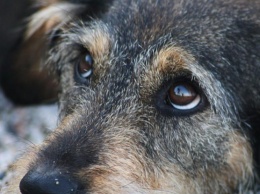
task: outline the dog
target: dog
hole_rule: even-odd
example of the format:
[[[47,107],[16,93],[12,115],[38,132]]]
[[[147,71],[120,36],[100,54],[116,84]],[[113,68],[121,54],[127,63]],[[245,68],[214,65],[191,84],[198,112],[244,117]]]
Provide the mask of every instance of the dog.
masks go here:
[[[259,189],[259,143],[260,109],[260,2],[256,0],[109,0],[65,0],[47,0],[38,4],[38,9],[30,18],[24,34],[23,41],[9,59],[8,65],[3,68],[1,79],[3,87],[8,97],[21,104],[34,104],[58,100],[60,112],[58,126],[41,145],[31,147],[13,166],[13,175],[2,190],[2,193],[44,194],[155,193],[193,194],[214,193],[256,193]],[[33,80],[37,80],[43,85],[37,85]],[[43,70],[36,72],[35,67]]]

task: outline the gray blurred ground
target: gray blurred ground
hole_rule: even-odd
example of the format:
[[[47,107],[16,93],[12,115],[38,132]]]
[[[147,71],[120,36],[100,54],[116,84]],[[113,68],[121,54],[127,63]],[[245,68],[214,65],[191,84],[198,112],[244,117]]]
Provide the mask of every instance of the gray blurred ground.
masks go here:
[[[42,106],[26,107],[16,107],[10,102],[5,98],[0,89],[0,188],[3,183],[4,177],[6,174],[9,165],[15,161],[21,154],[25,152],[28,146],[33,146],[42,142],[45,137],[49,132],[55,128],[57,120],[57,106],[55,105]]]

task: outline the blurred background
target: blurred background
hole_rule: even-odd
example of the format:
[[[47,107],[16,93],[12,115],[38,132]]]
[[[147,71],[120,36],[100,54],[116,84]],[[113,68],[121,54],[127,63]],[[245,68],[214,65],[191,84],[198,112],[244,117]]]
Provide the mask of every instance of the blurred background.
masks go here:
[[[8,173],[8,169],[11,163],[25,151],[27,146],[33,146],[41,142],[48,133],[56,126],[57,118],[57,108],[56,104],[43,105],[39,106],[17,106],[7,98],[0,87],[0,189]],[[34,8],[31,1],[27,0],[0,0],[0,70],[5,65],[4,62],[7,55],[14,49],[15,49],[19,42],[23,32],[23,27],[26,22],[29,15],[33,12]]]
[[[33,10],[33,7],[30,0],[0,0],[0,62],[2,63],[4,57],[17,42],[19,38],[20,33],[22,32],[22,28],[26,18]]]

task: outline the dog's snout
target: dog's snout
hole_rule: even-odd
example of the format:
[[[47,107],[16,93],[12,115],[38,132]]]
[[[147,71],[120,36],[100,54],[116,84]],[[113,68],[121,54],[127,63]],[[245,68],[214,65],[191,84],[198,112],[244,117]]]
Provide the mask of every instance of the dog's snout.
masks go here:
[[[78,182],[75,179],[71,178],[67,175],[62,173],[63,172],[40,173],[36,171],[29,171],[23,178],[20,183],[20,190],[22,194],[70,194],[74,194],[78,193],[79,190],[82,190],[82,188]]]

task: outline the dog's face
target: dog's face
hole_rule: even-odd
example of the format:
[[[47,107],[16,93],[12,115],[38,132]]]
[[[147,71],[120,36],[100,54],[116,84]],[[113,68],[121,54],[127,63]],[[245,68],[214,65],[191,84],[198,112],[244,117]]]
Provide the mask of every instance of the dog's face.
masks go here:
[[[59,97],[60,109],[60,123],[54,133],[50,135],[42,145],[35,147],[16,164],[17,179],[5,191],[17,192],[19,188],[23,194],[38,193],[191,193],[222,193],[243,192],[256,184],[254,162],[258,160],[253,147],[258,142],[249,135],[256,134],[257,123],[260,105],[260,84],[258,80],[260,61],[260,4],[256,1],[174,1],[170,0],[156,1],[117,1],[101,6],[98,2],[86,1],[87,10],[97,10],[94,14],[75,4],[58,4],[70,9],[74,19],[63,22],[51,15],[45,22],[53,29],[52,40],[48,54],[48,66],[55,70],[59,76],[61,92]],[[39,29],[28,30],[31,35]],[[56,4],[45,8],[51,10]]]

